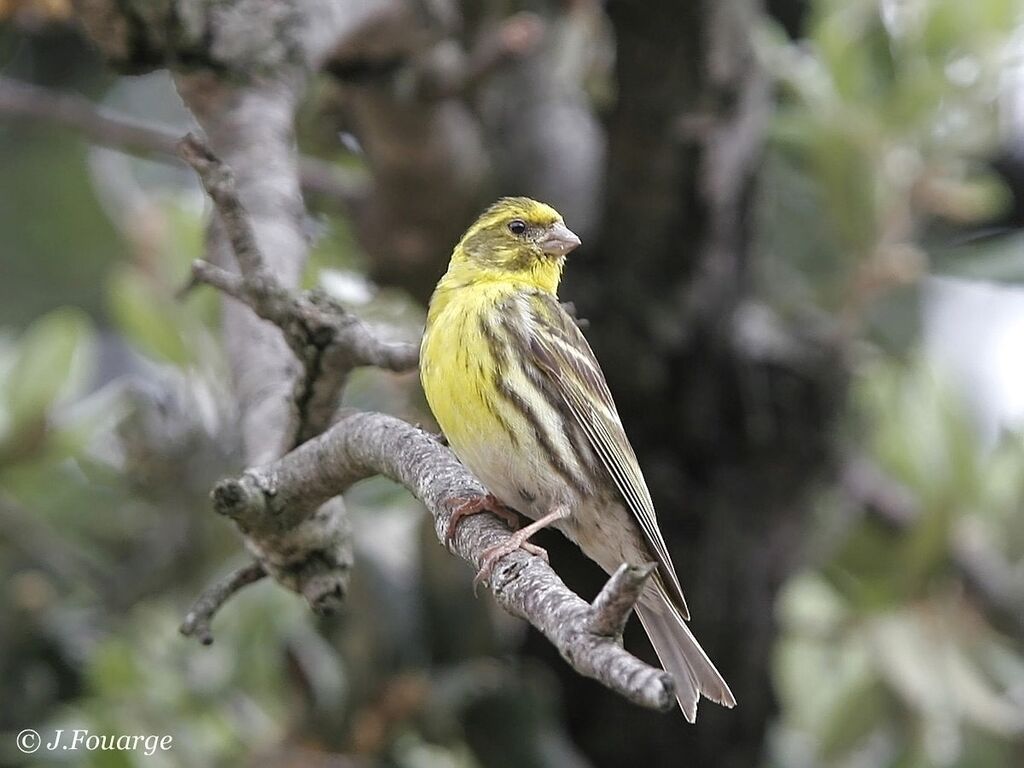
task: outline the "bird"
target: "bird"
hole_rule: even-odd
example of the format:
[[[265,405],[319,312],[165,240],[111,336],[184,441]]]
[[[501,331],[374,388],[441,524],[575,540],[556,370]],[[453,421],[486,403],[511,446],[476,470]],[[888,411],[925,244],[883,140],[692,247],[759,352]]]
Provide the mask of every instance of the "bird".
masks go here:
[[[561,306],[557,293],[567,255],[582,243],[552,206],[524,197],[504,197],[486,209],[461,237],[431,298],[420,353],[420,380],[429,406],[451,450],[488,490],[487,495],[450,500],[449,544],[462,518],[485,511],[496,513],[515,528],[520,513],[533,521],[484,554],[476,581],[489,579],[498,560],[520,547],[547,560],[546,551],[528,541],[539,530],[552,525],[609,574],[623,564],[658,564],[637,604],[637,614],[663,666],[674,678],[677,700],[687,721],[694,722],[700,695],[731,709],[736,703],[731,690],[687,626],[689,612],[668,550],[659,528],[650,493],[598,361],[574,318]]]

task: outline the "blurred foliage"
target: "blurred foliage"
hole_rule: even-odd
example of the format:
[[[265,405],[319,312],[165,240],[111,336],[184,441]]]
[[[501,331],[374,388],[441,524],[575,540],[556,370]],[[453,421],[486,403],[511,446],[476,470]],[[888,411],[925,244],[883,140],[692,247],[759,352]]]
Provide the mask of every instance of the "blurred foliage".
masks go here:
[[[843,334],[864,333],[881,348],[862,349],[855,365],[848,430],[841,438],[852,461],[872,464],[895,510],[873,510],[841,485],[823,491],[809,545],[810,567],[790,581],[777,605],[783,636],[776,650],[775,678],[784,713],[771,739],[770,762],[780,766],[1011,766],[1024,762],[1024,652],[1021,623],[992,608],[991,599],[966,569],[983,568],[992,581],[1011,585],[1024,575],[1024,443],[1017,433],[1005,433],[994,446],[984,441],[952,373],[941,370],[920,353],[922,300],[931,274],[1017,282],[1022,264],[1017,231],[1001,229],[987,237],[986,224],[999,218],[1011,197],[990,163],[1010,129],[1011,142],[1024,133],[1024,125],[1014,122],[1015,101],[1021,97],[1019,26],[1024,6],[1011,0],[888,2],[822,0],[812,5],[803,39],[792,41],[768,25],[758,34],[758,53],[781,87],[763,179],[760,223],[763,285],[783,312],[826,311],[819,319]],[[1009,612],[1024,616],[1024,590],[1011,588]]]
[[[19,706],[0,708],[0,765],[21,764],[13,736],[29,723],[44,733],[81,728],[97,733],[170,734],[175,745],[171,753],[117,752],[38,753],[32,764],[109,766],[148,765],[361,765],[371,760],[394,766],[474,766],[495,747],[494,731],[514,722],[517,735],[499,746],[508,759],[486,765],[529,766],[572,765],[576,754],[554,718],[555,694],[545,672],[489,661],[522,632],[487,601],[473,599],[469,573],[440,549],[420,508],[403,492],[381,481],[356,487],[350,494],[360,567],[343,617],[318,621],[299,599],[266,582],[250,589],[216,620],[217,644],[207,649],[177,635],[177,625],[198,590],[241,558],[231,527],[208,512],[207,492],[217,477],[240,468],[238,442],[218,328],[218,298],[201,288],[180,299],[190,262],[202,254],[203,196],[193,183],[104,149],[78,169],[95,184],[88,205],[108,210],[104,224],[117,236],[105,247],[121,255],[79,290],[88,312],[55,308],[0,338],[0,609],[0,697]],[[422,323],[422,310],[403,296],[379,290],[355,269],[361,261],[344,221],[323,219],[310,229],[317,237],[306,284],[322,287],[390,336],[411,338]],[[359,407],[383,408],[419,421],[424,418],[415,377],[360,370],[350,381],[348,401]],[[73,241],[78,219],[52,221],[49,237]],[[26,269],[24,280],[45,298],[47,274]],[[33,237],[31,229],[12,226],[15,233]],[[3,258],[17,260],[16,242]]]
[[[38,754],[32,765],[193,765],[583,766],[559,717],[558,691],[545,669],[494,658],[515,648],[523,627],[472,595],[469,571],[442,551],[415,503],[380,480],[349,493],[359,564],[345,616],[317,620],[297,598],[266,582],[247,589],[216,618],[214,646],[203,649],[177,636],[176,625],[199,589],[243,557],[229,525],[208,513],[206,495],[215,478],[239,467],[238,439],[218,330],[218,301],[208,289],[175,298],[202,246],[203,199],[189,175],[85,146],[71,136],[0,125],[0,263],[4,293],[0,309],[0,657],[0,702],[0,745],[0,765],[22,764],[12,736],[23,727],[173,735],[174,752],[150,757],[139,753]],[[1011,197],[989,162],[1001,143],[1024,134],[1015,112],[1024,92],[1021,59],[1023,7],[1012,0],[815,0],[798,41],[767,23],[757,30],[757,51],[779,89],[761,180],[755,236],[759,289],[776,309],[851,339],[854,383],[841,440],[852,460],[868,462],[905,503],[888,517],[839,483],[821,489],[802,571],[787,584],[777,607],[781,628],[774,673],[782,710],[765,761],[780,768],[1006,767],[1024,764],[1024,515],[1024,442],[1013,429],[985,440],[955,376],[937,368],[922,344],[922,297],[933,274],[1020,283],[1023,273],[1019,231],[977,237]],[[324,212],[309,226],[317,240],[306,283],[321,286],[395,337],[415,335],[423,308],[369,283],[347,221]],[[10,74],[95,91],[105,76],[76,48],[51,56],[62,40],[28,36],[35,20],[65,13],[66,2],[0,2],[0,16],[21,25],[0,27],[0,49],[12,59]],[[360,371],[349,390],[350,403],[426,420],[414,378]],[[123,109],[149,113],[155,100],[173,102],[167,81],[152,80],[110,95]],[[325,141],[308,109],[302,122],[312,144]],[[993,610],[991,584],[1007,586],[996,597],[1018,608]],[[991,582],[980,586],[966,570],[980,566]]]
[[[0,266],[9,289],[0,305],[0,321],[4,324],[23,324],[44,311],[72,303],[96,314],[101,308],[104,271],[125,253],[125,246],[118,238],[93,189],[83,147],[65,136],[47,131],[23,131],[0,125],[0,165],[3,169],[4,184],[0,186],[0,230],[9,234],[0,257]],[[59,184],[37,184],[37,178],[61,179]],[[73,254],[67,254],[68,236],[75,245]]]
[[[954,392],[926,363],[903,364],[877,360],[861,370],[854,396],[855,418],[864,427],[863,446],[913,505],[895,518],[868,514],[840,492],[831,492],[819,508],[821,565],[792,579],[777,606],[785,635],[776,652],[776,678],[787,714],[777,732],[777,757],[780,765],[827,764],[831,765],[986,766],[1016,765],[1020,757],[1024,732],[1024,657],[1021,653],[1020,589],[1016,601],[1017,620],[1003,626],[990,615],[989,595],[964,588],[963,570],[979,564],[990,572],[1002,570],[1007,581],[1019,581],[1024,554],[1024,437],[1009,434],[993,449],[982,445]]]
[[[920,242],[923,228],[935,218],[962,225],[989,220],[1006,205],[1008,195],[986,161],[997,148],[1000,120],[1012,112],[1013,87],[1020,87],[1020,41],[1010,33],[1020,21],[1022,6],[1013,0],[899,2],[895,0],[822,0],[812,5],[805,38],[790,43],[781,30],[765,26],[757,37],[759,56],[780,86],[780,106],[774,119],[766,180],[764,237],[760,243],[770,256],[765,279],[780,297],[799,303],[812,302],[835,313],[860,313],[892,288],[917,282],[929,269],[928,253]],[[810,228],[785,225],[800,215]],[[964,258],[983,258],[986,254],[969,251]]]

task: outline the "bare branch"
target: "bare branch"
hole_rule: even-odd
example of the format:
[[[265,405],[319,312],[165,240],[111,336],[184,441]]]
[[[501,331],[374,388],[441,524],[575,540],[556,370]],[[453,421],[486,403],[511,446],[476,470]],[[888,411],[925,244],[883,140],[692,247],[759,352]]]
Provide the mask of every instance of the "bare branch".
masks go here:
[[[194,134],[188,133],[178,145],[179,154],[198,174],[205,189],[213,201],[223,223],[236,258],[243,273],[248,273],[251,279],[266,271],[266,264],[260,251],[252,225],[238,195],[233,173],[230,168],[220,161],[203,141]]]
[[[195,280],[215,283],[243,300],[225,302],[223,317],[225,348],[238,407],[240,433],[246,462],[257,465],[273,460],[293,446],[303,421],[297,417],[306,387],[294,354],[277,329],[254,315],[246,305],[258,296],[266,314],[288,319],[284,312],[297,302],[289,293],[297,288],[310,250],[299,175],[313,166],[298,156],[294,126],[296,110],[313,75],[329,52],[387,0],[302,0],[210,3],[199,0],[91,0],[74,3],[77,19],[110,65],[123,72],[140,73],[168,67],[181,97],[213,147],[237,175],[237,189],[212,155],[190,145],[191,157],[205,172],[220,209],[207,234],[207,261],[220,267],[197,267]],[[344,595],[353,559],[351,539],[342,499],[337,498],[322,506],[299,525],[280,534],[251,530],[245,542],[273,579],[305,597],[315,611],[326,612],[338,604]],[[91,130],[100,139],[111,131],[120,138],[152,148],[160,158],[174,150],[171,138],[157,134],[117,134],[117,128],[82,101],[66,101],[57,109],[41,93],[8,90],[13,112],[40,119],[50,117]],[[330,167],[322,164],[310,188],[330,188]],[[248,270],[260,256],[264,267]],[[340,384],[330,390],[340,396]]]
[[[335,419],[349,375],[356,367],[372,366],[399,373],[414,370],[418,365],[419,347],[411,343],[382,341],[362,322],[324,294],[312,292],[306,294],[296,306],[297,315],[281,327],[287,335],[309,339],[303,349],[303,357],[308,372],[319,371],[318,375],[308,375],[300,382],[303,388],[295,395],[300,417],[295,432],[295,444],[301,443],[323,432]]]
[[[400,373],[414,370],[418,361],[418,347],[412,343],[382,341],[361,321],[328,296],[316,290],[293,295],[280,286],[269,272],[263,271],[254,276],[233,273],[203,261],[193,263],[193,283],[205,283],[246,304],[260,317],[273,323],[281,329],[291,349],[303,364],[304,373],[296,383],[294,398],[297,411],[291,446],[297,445],[323,432],[334,421],[349,374],[357,367],[372,366]]]
[[[246,304],[260,317],[278,325],[292,351],[303,364],[304,374],[297,380],[294,399],[297,411],[291,447],[322,433],[334,419],[349,375],[354,368],[370,365],[402,373],[416,367],[419,350],[412,344],[382,342],[364,324],[325,294],[316,291],[294,294],[285,288],[267,268],[244,207],[239,197],[231,170],[214,155],[201,139],[191,134],[181,141],[181,154],[196,171],[214,202],[241,269],[241,276],[202,261],[193,264],[193,281],[212,285]]]
[[[7,118],[41,121],[71,129],[99,144],[138,154],[153,154],[174,157],[178,136],[162,128],[135,121],[125,116],[116,116],[101,110],[90,100],[78,95],[63,93],[0,76],[0,114]]]
[[[162,127],[150,125],[99,108],[89,99],[77,95],[63,93],[0,76],[0,117],[37,121],[57,125],[75,131],[95,144],[121,150],[131,154],[154,157],[167,161],[179,161],[178,148],[179,134]],[[311,157],[301,157],[299,161],[302,189],[307,192],[320,195],[346,207],[352,206],[368,194],[368,184],[363,179],[348,174],[333,165]]]
[[[589,627],[594,634],[617,638],[621,636],[625,626],[648,580],[657,567],[656,563],[652,562],[637,566],[623,563],[612,576],[592,603],[593,612]]]
[[[232,272],[202,260],[195,260],[192,265],[192,279],[178,294],[182,296],[198,284],[207,284],[240,301],[247,302],[248,298],[246,281],[239,273]]]
[[[479,482],[434,437],[405,422],[380,414],[351,412],[323,435],[303,444],[276,462],[221,482],[214,491],[216,508],[246,526],[257,525],[282,531],[301,523],[313,510],[360,479],[380,474],[402,484],[425,504],[433,516],[437,537],[443,541],[451,512],[447,500],[486,494]],[[620,569],[591,606],[571,591],[543,559],[518,550],[502,559],[492,573],[491,588],[498,603],[507,611],[526,620],[543,633],[579,673],[595,679],[639,705],[666,710],[674,703],[674,684],[670,675],[640,661],[620,647],[619,631],[652,569],[649,565]],[[509,539],[509,530],[492,515],[482,514],[465,519],[456,530],[453,548],[463,558],[479,568],[486,550]]]
[[[180,633],[187,637],[194,637],[205,646],[213,643],[213,637],[210,624],[214,615],[229,598],[244,587],[261,579],[268,574],[260,562],[251,562],[206,588],[190,609],[179,629]]]
[[[339,494],[358,480],[380,474],[403,484],[431,510],[438,538],[445,537],[451,512],[447,500],[485,493],[483,488],[438,440],[405,422],[379,414],[352,413],[315,438],[332,417],[348,373],[354,365],[371,363],[401,371],[415,365],[415,347],[382,344],[366,327],[325,296],[295,291],[307,255],[293,126],[294,112],[312,71],[337,42],[373,15],[376,3],[306,0],[266,20],[247,14],[224,14],[220,2],[206,24],[109,24],[144,0],[104,0],[80,6],[85,25],[111,62],[133,72],[177,62],[176,51],[189,51],[191,67],[173,67],[177,87],[226,165],[194,137],[183,144],[184,153],[200,175],[220,215],[209,242],[210,265],[197,265],[193,279],[216,285],[280,327],[291,352],[269,327],[232,302],[225,307],[225,328],[242,418],[247,460],[256,467],[214,488],[215,507],[236,520],[263,571],[306,597],[316,609],[329,609],[342,598],[352,554]],[[388,88],[350,92],[355,120],[380,183],[363,228],[382,230],[382,251],[396,263],[432,275],[437,254],[446,252],[486,178],[487,160],[479,125],[467,106],[452,98],[412,104]],[[569,590],[545,561],[518,549],[500,560],[489,581],[498,604],[535,625],[575,668],[639,704],[660,709],[674,706],[674,685],[670,674],[641,662],[622,648],[618,637],[593,631],[620,624],[642,576],[628,572],[615,578],[594,607]],[[460,524],[452,541],[455,552],[479,568],[487,550],[508,539],[509,531],[490,515],[478,515]],[[208,636],[209,617],[238,586],[258,577],[255,566],[215,586],[185,623],[196,633]],[[446,191],[445,196],[408,195],[410,169]],[[305,369],[293,391],[298,425],[281,397],[295,381],[293,351]],[[232,250],[240,267],[237,277],[230,271]],[[228,164],[238,173],[237,189]]]

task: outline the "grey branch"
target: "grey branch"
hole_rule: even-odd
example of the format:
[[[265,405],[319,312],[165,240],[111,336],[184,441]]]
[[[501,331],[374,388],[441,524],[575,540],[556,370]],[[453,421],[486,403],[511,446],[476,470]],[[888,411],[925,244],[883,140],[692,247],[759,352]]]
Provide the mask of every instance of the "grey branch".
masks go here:
[[[131,154],[156,157],[163,160],[178,161],[178,134],[165,128],[146,124],[99,108],[87,98],[17,81],[0,76],[0,114],[5,118],[37,121],[61,126],[77,132],[95,144],[121,150]],[[369,190],[366,182],[316,158],[300,157],[299,163],[302,188],[305,192],[321,195],[347,208],[367,196]]]
[[[265,273],[290,290],[298,287],[309,251],[294,125],[295,113],[316,67],[315,61],[349,24],[347,13],[363,0],[286,0],[270,3],[171,1],[156,8],[151,0],[94,0],[85,25],[111,60],[136,70],[156,66],[170,66],[178,91],[204,132],[209,144],[236,174],[236,195],[244,210],[255,246],[248,255],[262,257]],[[227,301],[222,314],[226,353],[236,396],[246,463],[256,466],[279,457],[294,444],[297,421],[294,392],[305,370],[276,327],[256,317],[243,302]],[[349,526],[342,499],[336,497],[283,536],[248,530],[244,543],[278,583],[304,596],[315,612],[326,613],[342,604],[354,557]],[[224,269],[245,273],[234,252],[238,239],[238,226],[230,239],[223,218],[217,215],[209,228],[206,260]],[[150,24],[121,26],[104,22],[97,5],[119,18],[147,18]],[[202,57],[211,55],[214,66],[203,66]],[[258,7],[272,12],[252,12]]]
[[[206,588],[190,609],[179,629],[180,633],[187,637],[195,637],[204,645],[212,645],[213,637],[210,624],[214,615],[229,598],[244,587],[261,579],[268,574],[260,562],[251,562]]]
[[[319,312],[333,318],[322,323],[337,335],[326,344],[343,357],[404,369],[415,361],[412,351],[378,345],[357,321],[295,290],[306,256],[293,127],[294,112],[312,70],[381,5],[353,0],[288,0],[290,11],[265,20],[255,14],[223,13],[235,3],[189,5],[208,24],[161,24],[166,18],[185,18],[178,0],[154,11],[147,0],[97,0],[78,5],[81,20],[108,60],[128,71],[140,72],[170,63],[179,90],[215,148],[238,172],[238,190],[212,153],[199,146],[188,147],[221,216],[210,240],[211,265],[199,266],[194,277],[224,290],[278,325],[294,351],[303,332],[294,330]],[[325,610],[341,599],[351,555],[339,494],[360,479],[381,474],[403,485],[429,508],[439,539],[447,532],[450,499],[485,493],[483,488],[438,440],[405,422],[379,414],[350,413],[317,437],[301,442],[320,425],[312,424],[290,435],[282,395],[294,380],[292,354],[270,327],[254,318],[243,305],[228,303],[225,328],[241,413],[247,459],[256,467],[215,487],[215,507],[238,522],[263,570]],[[456,233],[436,225],[439,220],[455,228],[473,206],[488,165],[479,127],[465,104],[443,98],[412,108],[380,89],[353,94],[353,112],[379,183],[373,204],[378,227],[393,234],[380,242],[394,245],[404,271],[418,264],[408,253],[412,241],[420,255],[446,251]],[[640,589],[641,573],[616,576],[594,606],[572,593],[543,560],[518,549],[501,560],[489,583],[499,605],[536,626],[579,673],[595,679],[638,704],[665,710],[675,703],[672,676],[627,654],[614,630],[627,614],[631,591]],[[478,567],[487,550],[509,538],[509,531],[491,515],[477,515],[459,525],[453,543],[456,553]],[[257,571],[251,570],[218,584],[194,613],[200,630],[219,604]],[[438,210],[438,197],[419,193],[407,211],[409,167],[446,190],[444,210]],[[184,67],[176,52],[198,50],[210,60]],[[129,11],[138,18],[142,7],[154,24],[118,24]],[[394,162],[393,145],[420,150]],[[306,375],[311,380],[310,359],[298,354]],[[423,274],[433,274],[433,263],[419,259]],[[239,273],[230,272],[232,250],[238,255]],[[329,402],[335,406],[340,388],[330,387]],[[396,221],[414,225],[394,232]]]
[[[612,576],[592,603],[593,611],[588,629],[595,634],[608,637],[621,637],[624,628],[648,580],[656,568],[656,563],[652,562],[637,566],[623,563]]]
[[[402,485],[425,504],[433,516],[436,534],[443,541],[450,517],[449,500],[485,494],[484,488],[435,437],[399,419],[375,413],[351,412],[323,434],[264,467],[250,469],[241,476],[222,481],[214,490],[216,510],[235,519],[242,526],[271,526],[282,532],[300,523],[320,505],[362,479],[380,474]],[[597,680],[637,704],[665,711],[674,704],[674,685],[670,675],[638,660],[621,647],[620,631],[651,571],[650,566],[625,567],[615,574],[592,606],[571,591],[543,559],[519,550],[503,558],[493,572],[490,586],[497,601],[505,610],[530,622],[548,638],[577,672]],[[456,553],[478,568],[486,550],[508,539],[510,531],[492,515],[480,514],[461,521],[452,544]]]
[[[280,459],[218,483],[212,495],[216,511],[233,519],[252,540],[277,541],[306,525],[325,505],[359,480],[381,474],[405,486],[431,510],[439,538],[445,537],[450,515],[447,501],[486,493],[451,453],[431,436],[405,422],[379,414],[349,413],[320,436],[296,440],[297,447]],[[674,686],[671,676],[636,659],[620,647],[621,630],[652,568],[625,568],[615,575],[592,606],[570,591],[543,560],[519,550],[503,559],[491,578],[491,588],[500,606],[538,627],[577,671],[601,682],[638,704],[663,710],[672,706]],[[195,136],[183,142],[184,155],[198,172],[217,207],[243,273],[239,275],[201,261],[194,267],[194,278],[220,288],[281,328],[292,349],[308,367],[307,380],[313,380],[311,361],[305,356],[321,334],[320,348],[345,359],[348,366],[354,360],[400,369],[415,365],[415,347],[403,351],[378,343],[361,323],[315,295],[291,293],[269,271],[254,239],[230,172]],[[491,516],[479,515],[459,525],[454,543],[456,552],[479,568],[485,552],[507,538],[510,532]]]
[[[225,227],[230,242],[241,271],[254,277],[263,277],[268,269],[260,251],[250,219],[239,197],[233,173],[230,168],[219,160],[202,140],[192,133],[185,136],[178,145],[179,154],[197,173],[206,191],[215,204],[219,216]]]
[[[419,352],[414,344],[385,342],[378,339],[366,325],[325,294],[314,291],[294,293],[285,288],[270,271],[256,241],[248,216],[239,198],[232,173],[198,137],[190,134],[180,144],[182,155],[196,171],[215,205],[241,269],[241,275],[202,261],[193,265],[193,281],[210,284],[246,304],[260,317],[279,327],[294,354],[302,363],[304,372],[297,381],[295,394],[296,418],[291,446],[298,445],[323,431],[335,417],[348,376],[355,367],[373,366],[397,372],[409,371],[416,367]]]

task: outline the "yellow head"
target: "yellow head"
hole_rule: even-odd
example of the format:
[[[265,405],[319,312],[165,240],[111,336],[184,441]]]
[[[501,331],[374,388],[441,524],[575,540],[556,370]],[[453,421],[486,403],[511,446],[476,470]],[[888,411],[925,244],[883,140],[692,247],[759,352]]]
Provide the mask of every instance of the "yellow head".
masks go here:
[[[565,226],[560,214],[548,205],[523,197],[507,197],[499,200],[486,210],[466,232],[454,250],[446,281],[508,281],[522,283],[553,293],[557,290],[566,255],[581,243],[579,238]]]

